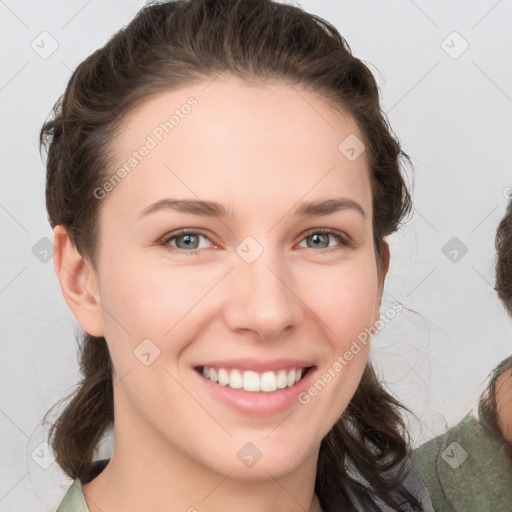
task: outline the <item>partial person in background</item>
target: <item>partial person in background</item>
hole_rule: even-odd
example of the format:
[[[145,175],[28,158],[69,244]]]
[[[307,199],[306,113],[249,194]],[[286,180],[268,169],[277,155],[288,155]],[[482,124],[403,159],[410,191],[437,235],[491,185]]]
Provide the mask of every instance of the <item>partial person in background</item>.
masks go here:
[[[467,415],[456,425],[444,434],[429,441],[414,452],[413,459],[428,488],[435,510],[445,512],[490,512],[512,511],[512,355],[503,361],[492,371],[486,388],[480,399],[477,410]],[[497,261],[496,266],[496,283],[495,288],[508,313],[512,318],[512,200],[496,232]]]

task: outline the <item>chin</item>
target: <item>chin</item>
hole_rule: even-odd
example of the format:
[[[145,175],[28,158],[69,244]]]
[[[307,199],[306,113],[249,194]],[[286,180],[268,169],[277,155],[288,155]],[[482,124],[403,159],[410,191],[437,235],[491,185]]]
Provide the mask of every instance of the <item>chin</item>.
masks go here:
[[[212,464],[211,467],[221,474],[229,474],[229,479],[239,481],[252,482],[268,480],[272,478],[279,479],[295,471],[302,465],[306,463],[307,453],[302,452],[303,446],[290,447],[284,451],[282,447],[277,446],[273,446],[267,442],[266,447],[262,446],[263,442],[258,449],[258,440],[253,444],[248,441],[241,446],[234,454],[234,463],[231,457],[223,458],[222,464]]]
[[[229,476],[230,480],[236,480],[242,482],[251,482],[266,481],[270,479],[281,479],[292,473],[296,470],[298,465],[296,461],[292,461],[288,464],[284,464],[281,462],[278,464],[264,463],[262,459],[250,468],[231,468]]]

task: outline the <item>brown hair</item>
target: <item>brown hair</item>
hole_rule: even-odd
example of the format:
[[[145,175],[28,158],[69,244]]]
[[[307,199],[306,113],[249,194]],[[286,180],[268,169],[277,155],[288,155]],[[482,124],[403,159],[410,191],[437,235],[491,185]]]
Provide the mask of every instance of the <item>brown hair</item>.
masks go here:
[[[498,295],[510,316],[512,316],[512,199],[508,204],[506,212],[499,225],[496,233],[495,244],[497,254],[496,261],[496,276],[495,289]]]
[[[299,8],[266,0],[180,0],[144,6],[131,22],[78,66],[53,110],[53,117],[41,128],[40,145],[47,149],[46,201],[51,226],[65,225],[79,252],[93,263],[98,244],[98,202],[93,193],[112,173],[111,141],[118,132],[124,116],[156,93],[185,86],[193,82],[210,80],[221,73],[253,81],[278,80],[305,87],[354,118],[363,134],[370,166],[373,197],[373,226],[378,268],[382,267],[386,236],[394,232],[411,208],[411,200],[403,176],[404,160],[408,161],[380,108],[378,86],[368,67],[353,55],[347,43],[334,27],[326,21]],[[405,427],[400,415],[401,405],[381,386],[369,362],[357,391],[344,413],[323,440],[320,448],[315,489],[324,510],[330,510],[332,502],[349,510],[379,510],[375,498],[400,509],[402,503],[419,505],[401,484],[404,474],[402,465],[409,452]],[[72,398],[50,431],[50,439],[58,464],[74,479],[92,459],[99,441],[113,421],[112,366],[105,339],[84,334],[80,348],[82,380]]]

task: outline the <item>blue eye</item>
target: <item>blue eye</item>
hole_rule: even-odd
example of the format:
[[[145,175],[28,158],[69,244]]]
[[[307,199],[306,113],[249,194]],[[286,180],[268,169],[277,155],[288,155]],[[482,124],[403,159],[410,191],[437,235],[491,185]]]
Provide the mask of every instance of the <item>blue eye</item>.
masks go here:
[[[212,243],[206,235],[199,232],[183,229],[169,234],[163,237],[159,243],[171,251],[189,255],[199,254],[202,249],[207,249],[208,245],[201,244],[201,238]],[[350,239],[339,232],[328,228],[317,228],[309,230],[301,240],[306,242],[306,248],[326,250],[320,252],[327,252],[352,245]],[[330,244],[332,239],[336,240],[338,244]]]
[[[207,248],[203,246],[200,247],[200,242],[201,238],[209,240],[207,236],[197,232],[183,230],[173,233],[161,240],[161,244],[166,246],[174,252],[183,252],[189,254],[196,254],[201,249]],[[175,245],[171,244],[175,241]]]
[[[346,237],[343,237],[339,232],[329,229],[318,228],[309,231],[303,239],[307,242],[309,240],[311,241],[311,245],[307,245],[307,248],[315,249],[319,248],[322,249],[326,249],[331,247],[329,243],[332,238],[336,239],[341,246],[348,246],[349,242]]]

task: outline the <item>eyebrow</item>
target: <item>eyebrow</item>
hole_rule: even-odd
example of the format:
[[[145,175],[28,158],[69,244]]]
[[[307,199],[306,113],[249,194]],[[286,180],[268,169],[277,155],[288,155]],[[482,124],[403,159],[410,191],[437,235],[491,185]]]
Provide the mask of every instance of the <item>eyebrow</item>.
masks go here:
[[[185,199],[162,199],[144,209],[139,213],[138,217],[144,217],[152,213],[163,210],[169,210],[203,216],[207,216],[219,218],[232,218],[234,214],[220,203],[212,201]],[[328,215],[343,210],[353,210],[361,214],[363,218],[367,218],[366,212],[360,204],[353,200],[348,198],[334,198],[328,199],[302,202],[292,210],[292,216],[321,216]]]

